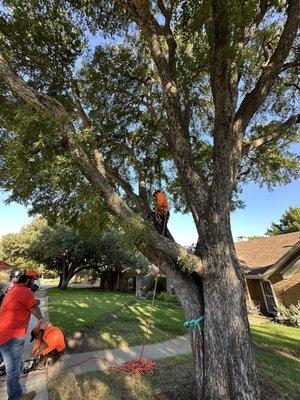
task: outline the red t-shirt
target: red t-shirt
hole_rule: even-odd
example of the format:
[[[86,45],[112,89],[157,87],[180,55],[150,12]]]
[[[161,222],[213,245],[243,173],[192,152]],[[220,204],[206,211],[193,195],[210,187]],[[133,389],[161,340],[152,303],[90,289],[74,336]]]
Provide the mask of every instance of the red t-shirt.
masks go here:
[[[5,343],[14,338],[21,337],[25,337],[31,314],[30,309],[34,307],[37,303],[37,301],[31,290],[20,284],[15,284],[5,296],[0,309],[0,345]]]

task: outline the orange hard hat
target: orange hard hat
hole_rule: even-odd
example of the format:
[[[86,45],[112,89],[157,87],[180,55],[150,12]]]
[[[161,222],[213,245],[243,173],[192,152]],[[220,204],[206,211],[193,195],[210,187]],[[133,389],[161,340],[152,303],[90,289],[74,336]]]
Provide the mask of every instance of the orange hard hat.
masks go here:
[[[33,270],[26,270],[25,275],[35,278],[38,278],[38,272],[37,272]]]

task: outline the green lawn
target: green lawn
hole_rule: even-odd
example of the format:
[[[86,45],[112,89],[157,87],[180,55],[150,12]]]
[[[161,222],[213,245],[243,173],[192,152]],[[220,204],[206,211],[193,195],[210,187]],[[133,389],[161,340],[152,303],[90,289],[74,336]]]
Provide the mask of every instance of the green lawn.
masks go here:
[[[48,294],[49,310],[51,322],[61,327],[65,333],[69,350],[75,352],[80,352],[99,349],[107,349],[119,347],[159,342],[187,332],[183,325],[184,317],[181,308],[162,301],[157,301],[153,311],[153,323],[151,329],[146,329],[150,313],[150,301],[146,300],[137,301],[131,294],[110,293],[91,290],[70,289],[66,292],[56,289],[49,289]]]
[[[133,301],[133,296],[125,293],[115,293],[101,292],[96,290],[82,289],[73,289],[71,288],[65,291],[55,288],[47,290],[48,302],[48,309],[50,320],[53,324],[58,325],[66,333],[70,333],[91,325],[108,314],[115,312]]]
[[[252,335],[254,342],[268,346],[275,349],[289,353],[296,356],[300,357],[300,329],[293,327],[289,327],[275,323],[271,322],[258,325],[252,325],[251,327]]]
[[[300,358],[293,358],[273,353],[267,350],[255,349],[255,354],[260,375],[265,381],[270,382],[277,392],[281,394],[281,398],[278,395],[278,399],[283,399],[296,400],[300,399]]]

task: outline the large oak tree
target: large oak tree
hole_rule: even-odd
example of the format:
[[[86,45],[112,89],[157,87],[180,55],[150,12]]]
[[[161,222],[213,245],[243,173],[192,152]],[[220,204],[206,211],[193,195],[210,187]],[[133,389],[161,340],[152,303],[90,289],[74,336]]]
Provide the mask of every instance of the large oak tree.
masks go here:
[[[244,279],[235,253],[230,224],[230,213],[243,183],[251,178],[262,184],[285,183],[299,174],[298,160],[288,146],[296,140],[296,124],[300,122],[297,107],[299,60],[297,31],[299,26],[300,4],[298,0],[278,1],[178,1],[118,0],[109,2],[83,0],[61,1],[5,1],[8,10],[1,17],[1,49],[0,60],[2,132],[1,186],[12,191],[12,199],[32,205],[33,209],[59,209],[63,200],[67,207],[78,203],[78,192],[86,191],[90,198],[100,198],[104,205],[127,230],[131,241],[150,260],[157,263],[161,256],[161,268],[171,281],[183,306],[187,320],[205,316],[204,330],[193,329],[191,335],[196,371],[197,393],[199,399],[259,399],[259,390],[244,299]],[[191,254],[172,240],[171,233],[165,239],[151,229],[145,221],[150,210],[149,191],[160,182],[172,195],[176,207],[191,211],[199,237],[195,253]]]

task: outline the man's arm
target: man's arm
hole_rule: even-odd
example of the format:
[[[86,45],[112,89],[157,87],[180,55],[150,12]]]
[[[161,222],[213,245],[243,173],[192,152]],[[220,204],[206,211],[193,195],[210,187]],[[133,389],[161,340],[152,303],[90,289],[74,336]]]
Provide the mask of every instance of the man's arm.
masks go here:
[[[37,318],[38,320],[42,320],[43,318],[40,308],[38,304],[35,305],[35,306],[30,309],[31,314]]]

